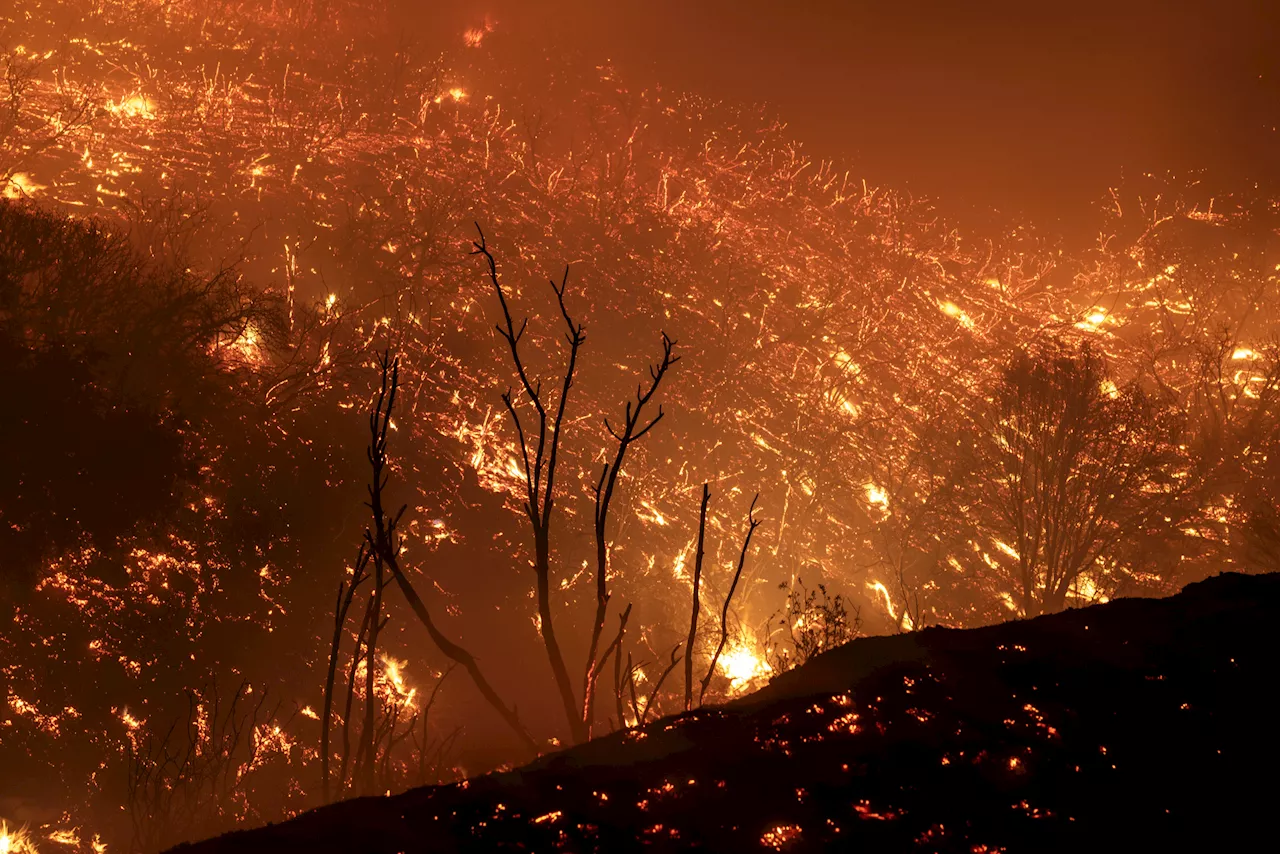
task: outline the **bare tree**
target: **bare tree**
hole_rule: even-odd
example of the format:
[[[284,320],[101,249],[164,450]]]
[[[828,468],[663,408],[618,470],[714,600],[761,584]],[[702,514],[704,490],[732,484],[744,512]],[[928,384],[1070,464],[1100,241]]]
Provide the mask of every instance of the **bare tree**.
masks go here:
[[[692,598],[690,628],[686,644],[684,710],[688,711],[692,705],[693,677],[693,651],[696,638],[698,618],[700,609],[700,589],[704,549],[707,508],[710,500],[709,485],[704,483],[700,508],[699,527],[696,550],[694,575],[692,582]]]
[[[606,533],[609,510],[628,449],[652,429],[662,418],[664,413],[660,405],[657,414],[642,427],[643,411],[657,390],[665,374],[680,358],[672,355],[675,342],[662,333],[663,354],[660,363],[649,368],[651,383],[647,389],[637,388],[634,406],[630,400],[626,405],[621,432],[616,431],[605,419],[606,429],[617,442],[617,449],[613,460],[603,466],[600,478],[594,489],[595,500],[594,519],[596,550],[596,572],[597,606],[585,665],[583,715],[586,737],[590,737],[594,714],[594,696],[598,672],[608,654],[597,659],[598,645],[603,628],[610,596],[607,586],[609,548]]]
[[[219,832],[240,818],[236,804],[247,800],[248,774],[260,765],[265,745],[261,733],[266,728],[277,730],[288,726],[289,721],[278,722],[279,704],[268,706],[266,691],[253,698],[251,685],[242,681],[228,702],[213,682],[200,690],[187,690],[187,710],[158,738],[154,732],[128,740],[127,798],[133,829],[132,850],[144,852],[160,851],[182,841]]]
[[[958,486],[965,478],[959,455],[955,454],[955,432],[928,421],[915,427],[900,443],[909,445],[901,454],[889,455],[872,466],[872,479],[877,495],[871,511],[870,541],[875,565],[883,571],[885,602],[898,630],[904,632],[922,629],[928,621],[926,614],[931,591],[939,587],[946,557],[956,544],[971,535],[958,496]]]
[[[1087,345],[1074,352],[1059,344],[1034,357],[1019,354],[1005,371],[996,392],[986,477],[980,484],[990,502],[997,537],[1016,564],[1012,577],[1018,609],[1026,616],[1061,610],[1072,586],[1129,535],[1142,528],[1162,507],[1162,499],[1174,489],[1167,466],[1170,443],[1156,402],[1136,387],[1119,389],[1108,379],[1102,358]]]
[[[364,616],[356,636],[356,641],[351,657],[346,680],[346,693],[342,721],[342,739],[341,760],[339,769],[337,795],[341,797],[347,786],[351,755],[351,725],[353,717],[353,710],[357,687],[357,676],[363,647],[365,643],[372,614],[372,600],[371,597],[365,608]]]
[[[1223,328],[1216,337],[1201,344],[1197,372],[1188,402],[1190,458],[1196,462],[1192,468],[1198,489],[1194,506],[1205,511],[1195,524],[1201,539],[1211,541],[1225,560],[1242,562],[1244,566],[1272,569],[1280,565],[1280,515],[1277,511],[1276,486],[1280,477],[1280,341],[1246,346],[1232,329]]]
[[[390,425],[399,383],[399,360],[388,352],[380,357],[381,383],[369,421],[371,438],[368,454],[373,476],[368,488],[373,525],[365,534],[365,539],[376,560],[380,559],[408,601],[411,608],[427,630],[433,642],[447,657],[464,668],[484,698],[530,751],[538,753],[538,745],[520,721],[514,709],[507,706],[484,675],[473,655],[465,648],[448,638],[439,628],[422,600],[400,566],[398,526],[406,508],[402,506],[393,516],[383,506],[382,496],[389,477],[386,467],[387,461],[387,432]]]
[[[51,96],[41,104],[38,91],[42,87],[41,72],[49,56],[33,54],[19,46],[0,52],[0,72],[4,76],[0,93],[0,196],[4,195],[24,165],[45,150],[55,147],[86,130],[96,113],[92,100],[87,93],[79,90],[60,74],[54,73]]]
[[[501,306],[504,323],[496,329],[508,345],[524,396],[537,412],[537,434],[528,434],[515,405],[512,390],[504,392],[502,398],[516,430],[526,484],[525,511],[533,530],[535,558],[535,585],[540,631],[573,741],[584,740],[586,732],[556,632],[551,609],[550,584],[550,529],[553,516],[555,476],[561,437],[569,391],[572,387],[578,352],[585,340],[583,327],[573,321],[564,303],[568,267],[559,287],[552,283],[566,327],[569,355],[556,412],[550,416],[542,395],[541,383],[531,380],[518,346],[528,324],[527,319],[516,329],[497,271],[496,261],[487,247],[483,233],[477,226],[480,236],[472,253],[482,255],[487,263],[489,277]],[[530,441],[537,444],[531,454]]]
[[[655,699],[659,696],[661,689],[667,678],[680,662],[679,650],[682,644],[677,642],[673,647],[670,656],[669,664],[663,670],[650,692],[638,717],[637,725],[642,726],[647,720]]]
[[[596,609],[584,669],[581,705],[576,699],[551,610],[551,560],[550,537],[555,501],[556,472],[569,393],[573,386],[579,351],[585,341],[584,327],[572,318],[565,303],[568,267],[559,285],[551,282],[566,329],[565,338],[569,348],[560,393],[553,407],[543,392],[541,382],[532,379],[519,345],[529,323],[526,318],[517,329],[497,268],[480,226],[472,253],[485,259],[488,276],[502,310],[502,322],[495,327],[500,337],[506,342],[521,390],[519,395],[535,412],[536,426],[527,427],[510,389],[501,396],[514,426],[525,482],[524,510],[533,531],[535,586],[540,631],[573,742],[589,739],[594,719],[594,698],[598,675],[608,655],[597,656],[610,596],[607,586],[608,544],[606,531],[612,499],[629,449],[649,432],[663,417],[661,406],[654,417],[646,420],[645,411],[670,368],[680,359],[672,353],[677,342],[662,334],[662,360],[649,368],[650,384],[638,386],[634,401],[628,401],[619,430],[605,421],[606,428],[618,445],[612,460],[604,465],[595,489]]]
[[[734,593],[740,580],[752,537],[757,527],[761,524],[754,516],[754,510],[758,497],[758,493],[753,499],[748,512],[748,529],[744,539],[736,570],[725,598],[721,614],[720,629],[720,639],[700,685],[699,703],[701,703],[714,674],[716,665],[728,639],[728,616]]]
[[[334,615],[334,628],[326,678],[321,726],[321,753],[322,799],[325,804],[330,801],[330,739],[332,716],[332,703],[342,636],[344,632],[348,613],[355,597],[356,590],[368,577],[366,570],[370,557],[366,544],[362,542],[349,578],[339,583]]]

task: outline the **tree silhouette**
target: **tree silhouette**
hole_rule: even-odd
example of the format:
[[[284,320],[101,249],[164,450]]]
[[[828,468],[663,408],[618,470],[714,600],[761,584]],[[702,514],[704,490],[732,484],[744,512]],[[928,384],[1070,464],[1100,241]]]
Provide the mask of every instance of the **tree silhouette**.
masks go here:
[[[1103,358],[1086,344],[1075,351],[1057,343],[1034,355],[1018,354],[1002,374],[992,411],[985,476],[979,484],[989,498],[994,534],[1016,565],[1010,576],[1018,609],[1025,617],[1061,610],[1072,587],[1125,539],[1163,509],[1160,498],[1171,491],[1169,430],[1155,401],[1135,386],[1119,390],[1108,378]]]
[[[595,488],[596,606],[591,638],[584,666],[582,701],[577,703],[551,610],[550,580],[552,575],[550,535],[555,501],[556,472],[569,393],[573,386],[579,351],[586,341],[584,327],[573,319],[565,303],[569,269],[565,270],[561,283],[551,282],[566,329],[565,338],[569,349],[560,392],[553,413],[540,381],[532,377],[519,345],[528,325],[527,318],[516,328],[494,258],[478,225],[479,236],[472,254],[482,256],[503,316],[496,330],[506,344],[519,382],[520,392],[506,391],[501,397],[515,429],[525,488],[523,508],[533,531],[535,586],[540,631],[573,742],[589,739],[594,717],[594,697],[598,676],[608,654],[620,648],[619,643],[608,646],[605,656],[596,656],[610,598],[607,585],[609,551],[606,533],[610,507],[629,448],[647,434],[664,416],[660,405],[656,415],[647,419],[645,411],[671,367],[680,359],[672,353],[677,343],[662,333],[662,355],[659,362],[649,368],[649,387],[637,386],[635,401],[627,401],[624,417],[618,430],[605,421],[605,428],[618,444],[612,460],[604,464]],[[516,403],[520,398],[535,411],[535,426],[527,426]]]

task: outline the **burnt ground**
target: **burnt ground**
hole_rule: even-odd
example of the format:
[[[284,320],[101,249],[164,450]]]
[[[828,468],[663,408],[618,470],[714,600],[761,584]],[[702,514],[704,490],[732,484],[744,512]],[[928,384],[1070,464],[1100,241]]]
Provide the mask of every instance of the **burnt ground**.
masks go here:
[[[788,850],[993,852],[1226,850],[1248,840],[1265,851],[1278,848],[1274,778],[1280,753],[1273,685],[1280,613],[1280,575],[1226,575],[1195,584],[1168,600],[1133,599],[975,630],[932,629],[909,635],[863,639],[826,653],[739,702],[671,718],[543,758],[517,771],[381,798],[358,799],[317,810],[291,821],[174,849],[189,854],[306,852],[310,854],[473,851]]]

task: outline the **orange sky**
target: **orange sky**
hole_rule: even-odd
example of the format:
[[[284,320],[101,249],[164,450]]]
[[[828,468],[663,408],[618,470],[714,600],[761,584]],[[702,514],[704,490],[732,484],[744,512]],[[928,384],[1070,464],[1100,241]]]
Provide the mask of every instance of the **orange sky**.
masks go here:
[[[1280,3],[1266,0],[1088,0],[1074,3],[908,0],[893,2],[768,2],[764,0],[471,0],[478,16],[487,10],[505,27],[552,43],[561,38],[590,54],[608,55],[634,80],[647,79],[721,98],[770,101],[816,154],[852,156],[869,177],[944,197],[946,207],[958,209],[974,203],[1025,211],[1047,226],[1060,218],[1068,230],[1122,171],[1208,168],[1222,180],[1280,177],[1276,126],[1280,121]]]

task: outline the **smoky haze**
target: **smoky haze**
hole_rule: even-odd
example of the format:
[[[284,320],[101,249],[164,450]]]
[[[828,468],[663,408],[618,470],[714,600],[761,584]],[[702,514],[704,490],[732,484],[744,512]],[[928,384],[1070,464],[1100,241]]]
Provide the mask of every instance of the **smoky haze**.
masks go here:
[[[615,3],[559,2],[510,3],[496,7],[492,16],[516,31],[614,60],[628,77],[729,100],[769,103],[815,156],[848,160],[861,175],[938,198],[943,209],[965,215],[991,207],[1071,232],[1080,229],[1090,206],[1127,173],[1203,170],[1241,182],[1276,179],[1276,110],[1280,95],[1280,6],[1263,0],[1204,3],[1193,0],[1129,0],[1062,3],[983,2],[698,2],[625,0]]]
[[[0,409],[0,703],[1,734],[0,820],[19,799],[49,833],[75,803],[114,846],[145,849],[235,825],[248,799],[262,822],[347,794],[401,789],[522,760],[516,735],[450,658],[394,583],[376,600],[367,581],[336,620],[370,517],[366,449],[383,353],[399,354],[400,386],[387,452],[387,508],[406,507],[400,560],[443,634],[464,645],[542,747],[684,709],[690,683],[711,703],[744,695],[817,650],[856,635],[982,625],[1134,595],[1163,595],[1220,570],[1280,568],[1280,290],[1274,146],[1276,14],[1266,4],[1088,3],[1047,11],[1037,5],[496,2],[428,6],[418,0],[20,0],[0,3],[0,57],[12,94],[0,124],[0,387],[23,404]],[[530,478],[517,444],[539,421],[504,338],[529,317],[522,355],[550,413],[569,387],[550,535],[540,541],[524,509]],[[261,764],[213,743],[184,717],[249,685],[283,710]],[[602,537],[592,491],[668,334],[677,358],[644,412],[665,417],[629,453]],[[243,787],[183,812],[137,794],[203,789],[199,773],[178,781],[165,754],[170,724],[215,774],[247,768]],[[601,647],[619,637],[592,720],[575,717]],[[321,718],[334,722],[332,790],[320,788]],[[1034,484],[1060,482],[1085,490],[1051,514]],[[709,487],[704,575],[692,596],[703,484]],[[586,329],[572,382],[563,382],[571,348],[562,311]],[[1072,418],[1074,454],[1037,453]],[[542,618],[555,625],[569,677],[557,676]],[[389,620],[371,645],[359,626],[378,607]],[[696,667],[663,673],[680,645]],[[483,225],[496,269],[472,250]],[[338,697],[323,715],[327,668]],[[610,605],[597,619],[600,578]]]

